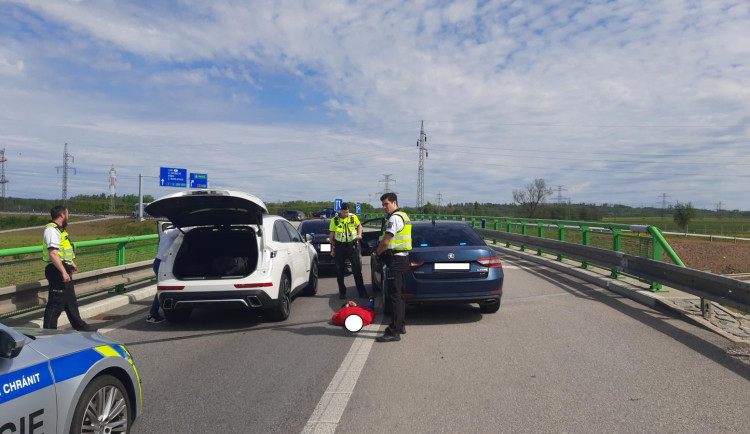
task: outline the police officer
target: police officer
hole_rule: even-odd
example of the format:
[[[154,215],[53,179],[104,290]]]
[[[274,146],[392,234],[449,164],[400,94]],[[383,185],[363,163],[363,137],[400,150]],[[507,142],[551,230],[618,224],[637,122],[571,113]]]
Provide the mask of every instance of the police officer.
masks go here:
[[[44,272],[49,284],[49,292],[47,305],[44,314],[43,329],[56,329],[58,318],[64,309],[72,327],[80,331],[92,331],[97,329],[84,322],[80,315],[71,274],[79,270],[74,261],[75,253],[66,228],[68,222],[69,212],[65,206],[57,205],[50,210],[51,222],[46,225],[43,235],[43,261],[48,262]]]
[[[398,207],[397,197],[395,193],[390,192],[382,195],[380,199],[388,219],[386,227],[381,241],[377,248],[376,253],[388,267],[388,292],[391,305],[391,323],[386,329],[384,335],[377,338],[377,342],[387,342],[400,341],[400,335],[405,333],[405,302],[403,296],[405,277],[409,267],[409,260],[408,253],[411,249],[411,223],[407,214]]]
[[[339,289],[339,298],[343,300],[346,296],[346,287],[344,284],[345,262],[346,258],[350,260],[357,290],[361,298],[367,298],[368,296],[363,281],[361,269],[360,247],[359,242],[362,238],[362,226],[358,218],[355,214],[350,214],[349,204],[345,202],[341,204],[341,210],[338,216],[334,217],[331,221],[329,228],[332,247],[331,255],[335,260],[337,267],[337,281]]]

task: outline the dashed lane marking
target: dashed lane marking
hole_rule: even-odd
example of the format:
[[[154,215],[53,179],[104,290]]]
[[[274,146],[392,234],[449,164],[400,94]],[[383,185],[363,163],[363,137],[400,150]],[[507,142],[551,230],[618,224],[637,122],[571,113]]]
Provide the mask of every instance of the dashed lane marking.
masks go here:
[[[372,323],[361,330],[327,388],[302,431],[303,434],[312,433],[319,434],[335,432],[371,350],[375,338],[380,332],[382,324],[382,315],[379,324]]]

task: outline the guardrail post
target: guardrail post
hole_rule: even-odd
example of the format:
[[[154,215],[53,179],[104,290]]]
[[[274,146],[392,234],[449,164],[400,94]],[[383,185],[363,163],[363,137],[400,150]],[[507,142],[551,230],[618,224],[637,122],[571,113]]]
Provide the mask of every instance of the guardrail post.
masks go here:
[[[663,253],[666,252],[674,264],[684,267],[686,266],[664,238],[660,230],[654,226],[647,226],[647,232],[652,236],[653,246],[653,260],[663,261]],[[668,292],[668,290],[664,290],[661,283],[652,282],[650,285],[650,289],[654,292]]]
[[[521,224],[521,234],[523,235],[527,235],[527,225],[525,221],[522,221]],[[521,245],[520,249],[523,253],[524,252],[526,251],[526,247],[523,245]]]
[[[581,226],[582,236],[582,244],[586,246],[590,246],[590,228],[587,226]],[[584,261],[581,264],[581,268],[588,269],[590,268],[590,264]]]
[[[125,265],[125,247],[127,243],[119,243],[117,246],[117,265]]]
[[[471,219],[471,226],[473,229],[476,225],[476,219],[477,218],[473,217]]]
[[[506,220],[506,230],[508,233],[512,233],[512,221],[510,220]],[[512,242],[506,242],[506,247],[510,248],[512,244],[510,243]]]
[[[538,224],[538,237],[540,238],[544,238],[544,224],[540,222],[536,223]],[[537,252],[537,256],[541,256],[543,255],[543,251],[542,249],[538,249]]]
[[[620,229],[612,229],[613,237],[613,251],[619,252],[621,251],[622,235]],[[613,269],[612,268],[610,276],[611,277],[616,279],[622,275],[622,274]]]
[[[564,242],[565,240],[565,228],[564,224],[558,224],[558,240]],[[562,254],[558,254],[557,256],[557,260],[559,261],[563,261],[564,260],[564,256]]]

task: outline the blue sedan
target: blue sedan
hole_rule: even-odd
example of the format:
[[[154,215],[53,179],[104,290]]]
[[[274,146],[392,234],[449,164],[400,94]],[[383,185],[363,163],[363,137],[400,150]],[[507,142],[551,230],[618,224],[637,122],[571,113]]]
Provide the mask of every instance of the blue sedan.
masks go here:
[[[462,222],[447,221],[417,222],[412,221],[412,249],[409,254],[410,266],[406,279],[404,295],[407,305],[450,303],[458,304],[477,303],[483,313],[493,313],[498,311],[501,300],[504,275],[500,259],[495,251],[491,249],[469,224]],[[383,290],[384,302],[387,297],[387,284],[383,285],[383,277],[387,272],[386,267],[373,252],[371,259],[371,277],[374,289]]]

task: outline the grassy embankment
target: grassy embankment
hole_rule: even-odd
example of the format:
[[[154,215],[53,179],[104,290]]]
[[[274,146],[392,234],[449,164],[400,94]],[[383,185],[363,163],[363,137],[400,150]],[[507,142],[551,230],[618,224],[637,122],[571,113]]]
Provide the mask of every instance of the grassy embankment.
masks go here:
[[[116,218],[87,220],[76,218],[70,221],[68,229],[71,238],[74,242],[79,241],[102,239],[130,236],[153,234],[157,232],[155,220],[146,220],[142,222],[137,222],[133,219],[127,218]],[[37,216],[24,216],[20,218],[16,216],[1,216],[0,221],[0,229],[5,230],[13,228],[9,222],[16,224],[15,228],[30,227],[29,229],[2,233],[0,237],[0,249],[41,245],[41,239],[43,230],[40,226],[45,225],[50,219]]]
[[[130,236],[156,234],[156,222],[152,219],[140,223],[128,218],[93,219],[85,220],[72,218],[68,229],[74,243],[82,241],[115,238]],[[0,287],[43,279],[44,267],[39,253],[0,258]],[[43,225],[49,221],[45,218],[40,221],[28,218],[28,223],[33,226],[26,229],[3,232],[0,236],[0,249],[36,246],[41,246],[42,241]],[[76,249],[76,262],[81,270],[87,271],[117,265],[117,246],[110,245],[88,248]],[[126,248],[125,263],[130,263],[152,259],[156,251],[155,241],[141,241],[130,245]]]
[[[692,220],[688,226],[688,233],[729,236],[750,238],[750,219],[726,218],[703,218],[697,217]],[[663,232],[685,232],[673,220],[673,216],[666,216],[664,217],[646,217],[624,218],[606,218],[602,220],[605,222],[640,225],[650,225],[658,227]]]

